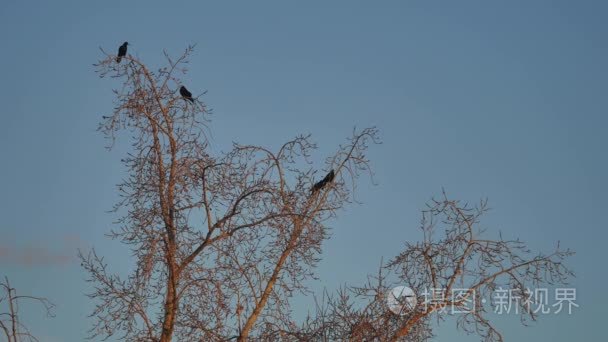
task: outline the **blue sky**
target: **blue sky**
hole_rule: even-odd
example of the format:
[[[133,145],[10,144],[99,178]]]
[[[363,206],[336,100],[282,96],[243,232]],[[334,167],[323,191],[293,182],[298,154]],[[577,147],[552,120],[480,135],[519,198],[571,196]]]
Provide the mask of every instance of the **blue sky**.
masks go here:
[[[161,2],[152,1],[56,2],[3,1],[0,5],[0,37],[4,47],[1,54],[0,111],[0,275],[7,275],[20,292],[45,296],[57,303],[56,318],[44,319],[34,307],[22,306],[23,319],[43,341],[81,341],[86,332],[91,304],[87,298],[83,272],[74,258],[76,248],[96,247],[119,273],[128,271],[128,249],[103,237],[115,218],[106,212],[117,199],[114,186],[125,174],[120,162],[126,146],[107,153],[102,136],[94,130],[101,116],[112,109],[111,81],[98,79],[92,66],[101,56],[99,46],[112,52],[124,41],[130,41],[129,51],[155,67],[161,62],[162,48],[176,55],[189,44],[198,44],[185,80],[193,92],[209,91],[204,100],[214,109],[214,149],[226,149],[231,140],[274,146],[300,133],[311,133],[321,147],[317,156],[319,162],[349,135],[353,127],[379,126],[384,143],[371,149],[378,186],[363,182],[358,196],[364,204],[350,206],[332,225],[332,238],[326,243],[316,288],[362,283],[381,261],[396,255],[407,241],[418,241],[419,210],[444,187],[450,196],[472,202],[488,197],[492,208],[483,225],[529,242],[534,249],[549,251],[558,240],[578,253],[569,263],[576,272],[579,310],[573,315],[544,316],[530,328],[519,327],[513,318],[496,321],[508,340],[571,341],[583,335],[589,340],[601,340],[607,276],[602,269],[608,233],[603,213],[607,205],[606,113],[608,4],[601,1],[400,1],[366,2],[351,1]],[[475,337],[455,335],[453,324],[439,329],[439,341],[477,341]],[[299,298],[296,310],[307,311],[314,304]]]

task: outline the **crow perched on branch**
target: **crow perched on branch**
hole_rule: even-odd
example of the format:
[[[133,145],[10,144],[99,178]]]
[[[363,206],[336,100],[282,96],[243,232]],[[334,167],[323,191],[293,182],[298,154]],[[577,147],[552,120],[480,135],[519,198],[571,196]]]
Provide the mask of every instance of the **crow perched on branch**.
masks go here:
[[[116,58],[116,62],[119,63],[121,62],[122,58],[122,57],[126,56],[127,50],[128,42],[124,42],[119,48],[118,50],[118,54]]]
[[[188,100],[193,103],[194,103],[194,99],[192,97],[192,93],[189,91],[183,86],[181,86],[179,90],[180,94],[184,99]]]
[[[313,193],[321,189],[334,180],[335,176],[334,170],[332,169],[322,180],[314,184],[314,185],[311,190]]]

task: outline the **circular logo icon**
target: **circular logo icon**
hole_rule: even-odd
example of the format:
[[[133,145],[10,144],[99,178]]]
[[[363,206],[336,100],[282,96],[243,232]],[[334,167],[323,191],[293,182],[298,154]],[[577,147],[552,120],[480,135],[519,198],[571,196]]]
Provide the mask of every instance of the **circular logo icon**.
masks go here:
[[[406,286],[398,286],[387,292],[386,300],[389,310],[395,314],[399,315],[403,315],[407,314],[415,308],[417,304],[417,299],[415,294],[413,290]]]

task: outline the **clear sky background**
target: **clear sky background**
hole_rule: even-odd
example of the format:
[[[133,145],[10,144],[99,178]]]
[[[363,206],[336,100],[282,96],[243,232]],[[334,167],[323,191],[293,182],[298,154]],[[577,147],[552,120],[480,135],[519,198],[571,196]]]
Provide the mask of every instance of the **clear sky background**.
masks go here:
[[[208,90],[205,100],[214,110],[214,150],[225,150],[232,140],[274,146],[300,133],[311,133],[321,147],[315,158],[319,165],[356,127],[379,126],[384,143],[370,150],[378,184],[374,186],[364,179],[358,196],[364,204],[349,206],[332,225],[332,239],[326,242],[318,274],[322,280],[311,284],[315,289],[335,289],[342,284],[361,284],[380,262],[397,254],[406,241],[418,241],[420,209],[444,187],[450,196],[472,202],[488,197],[492,208],[483,225],[508,237],[520,237],[537,250],[550,251],[558,240],[578,253],[568,264],[578,273],[572,285],[577,288],[579,309],[572,315],[543,316],[531,328],[520,327],[514,317],[501,317],[496,321],[508,341],[599,341],[605,337],[606,275],[607,140],[608,3],[603,1],[246,1],[239,2],[73,1],[4,1],[0,2],[0,104],[0,275],[7,275],[20,293],[45,296],[57,303],[56,318],[46,320],[34,306],[22,306],[23,320],[42,341],[82,341],[91,322],[85,317],[91,311],[84,274],[75,258],[76,248],[96,247],[115,271],[128,272],[128,249],[105,238],[115,217],[106,212],[118,198],[114,187],[126,174],[119,160],[126,150],[125,144],[108,153],[96,128],[101,116],[112,110],[112,81],[98,79],[92,66],[101,56],[99,46],[113,53],[124,40],[130,42],[129,52],[158,67],[164,49],[177,55],[189,44],[198,44],[185,82],[195,94]],[[439,330],[438,341],[478,341],[476,337],[457,334],[450,322]],[[298,299],[295,310],[303,313],[314,306],[311,299]]]

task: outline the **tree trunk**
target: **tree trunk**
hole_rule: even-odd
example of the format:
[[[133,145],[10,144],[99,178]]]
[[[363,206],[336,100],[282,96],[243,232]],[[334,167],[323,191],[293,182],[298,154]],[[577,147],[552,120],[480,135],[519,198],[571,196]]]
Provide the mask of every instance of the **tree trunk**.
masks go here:
[[[179,308],[179,304],[177,294],[177,287],[179,276],[178,268],[175,262],[175,242],[173,231],[169,229],[169,237],[168,250],[166,257],[168,275],[167,280],[167,289],[164,307],[164,315],[163,324],[160,342],[170,342],[174,331],[175,321]]]
[[[167,292],[165,301],[164,306],[164,316],[162,332],[160,342],[170,342],[173,334],[175,322],[175,318],[177,314],[178,306],[178,302],[177,298],[173,272],[170,272],[169,280],[168,278],[167,283]]]

